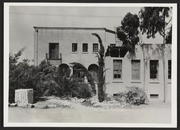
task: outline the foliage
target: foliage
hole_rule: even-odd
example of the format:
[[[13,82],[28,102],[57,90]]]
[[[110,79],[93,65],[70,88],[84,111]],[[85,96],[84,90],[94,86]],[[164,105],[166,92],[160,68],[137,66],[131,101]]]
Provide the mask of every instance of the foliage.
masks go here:
[[[88,98],[92,97],[92,93],[93,95],[92,91],[93,92],[91,88],[91,85],[83,82],[77,82],[73,80],[72,82],[74,86],[71,88],[73,88],[71,92],[72,92],[72,97],[83,98],[87,99]]]
[[[44,94],[44,89],[49,87],[52,86],[52,81],[51,83],[52,75],[53,73],[55,68],[47,62],[43,60],[39,66],[29,65],[29,61],[27,60],[23,60],[22,62],[18,62],[18,60],[21,55],[23,51],[23,49],[21,49],[17,54],[11,55],[9,57],[10,60],[9,65],[10,63],[9,69],[10,67],[9,76],[9,101],[10,103],[14,102],[15,90],[18,89],[23,89],[32,88],[34,91],[34,99],[36,100],[41,96]]]
[[[87,71],[86,67],[85,67],[80,63],[74,62],[70,64],[74,65],[72,66],[75,67],[81,68],[84,73],[84,76],[86,76],[88,81],[92,87],[93,94],[95,95],[96,93],[94,80],[92,76],[88,70]],[[73,78],[76,78],[74,76],[76,75],[73,75]]]
[[[57,86],[55,82],[53,80],[54,73],[57,71],[57,68],[45,60],[43,60],[40,64],[40,65],[35,67],[37,67],[37,73],[34,77],[34,81],[37,81],[34,84],[34,94],[35,100],[37,100],[42,96],[53,95],[55,91],[54,88],[56,86]]]
[[[135,105],[145,104],[149,101],[148,100],[147,96],[144,90],[138,87],[128,87],[128,91],[119,93],[114,97],[116,101],[123,102],[124,102]]]
[[[122,41],[124,46],[128,49],[129,52],[134,52],[135,46],[139,41],[139,35],[138,37],[139,31],[138,32],[139,23],[139,19],[137,15],[135,13],[134,15],[130,13],[127,13],[126,15],[121,22],[121,26],[117,28],[117,37]]]
[[[170,30],[167,34],[166,37],[166,43],[169,44],[167,43],[172,44],[172,27],[171,25]]]
[[[140,13],[141,24],[140,22],[140,28],[143,34],[145,33],[147,34],[147,38],[151,38],[149,37],[155,38],[155,34],[158,32],[164,39],[164,43],[165,41],[166,33],[165,33],[167,25],[170,23],[171,19],[170,20],[169,22],[166,22],[166,18],[170,17],[169,16],[169,14],[170,8],[168,7],[144,7],[144,9],[143,7],[139,13]],[[168,34],[169,35],[171,35],[172,32],[171,31],[170,33],[171,29]]]
[[[105,58],[104,54],[105,56],[105,50],[101,39],[99,35],[95,33],[92,33],[92,35],[96,36],[98,39],[100,45],[100,49],[97,54],[98,60],[99,69],[98,74],[98,98],[99,102],[103,102],[105,99],[105,94],[104,90],[105,80],[104,71],[105,73],[104,68],[104,64],[105,64],[104,62]]]
[[[87,84],[83,82],[80,82],[72,76],[70,76],[70,69],[64,69],[60,67],[55,67],[45,60],[42,61],[39,66],[29,65],[28,60],[23,60],[22,62],[18,62],[18,60],[21,55],[23,51],[23,49],[21,49],[18,53],[13,55],[11,54],[9,57],[10,60],[9,65],[10,63],[9,69],[10,67],[9,76],[9,102],[12,103],[14,102],[15,92],[16,89],[23,89],[32,88],[34,91],[34,98],[36,102],[40,98],[38,97],[54,95],[61,97],[64,96],[72,96],[80,98],[88,98],[92,96],[92,92],[94,92],[95,88],[93,83],[92,77],[88,71],[84,69],[85,72],[87,77],[91,84]],[[83,66],[82,64],[81,67]]]
[[[69,69],[66,69],[64,72],[64,74],[62,74],[62,68],[58,68],[58,73],[55,74],[53,78],[53,79],[57,85],[54,89],[56,90],[55,93],[56,91],[55,95],[60,97],[64,96],[82,98],[87,98],[91,97],[95,90],[95,88],[92,76],[91,75],[88,71],[82,64],[78,63],[72,63],[73,66],[78,66],[82,68],[84,73],[87,78],[89,83],[84,83],[84,81],[78,78],[73,75],[71,76],[68,74],[66,73],[69,73]]]

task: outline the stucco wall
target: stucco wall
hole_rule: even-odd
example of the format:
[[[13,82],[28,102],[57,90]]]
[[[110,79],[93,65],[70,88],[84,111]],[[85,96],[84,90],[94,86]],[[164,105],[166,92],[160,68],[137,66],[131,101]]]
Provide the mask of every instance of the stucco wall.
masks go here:
[[[105,63],[107,71],[106,72],[106,83],[107,83],[106,87],[106,91],[108,94],[112,94],[124,91],[126,90],[126,87],[130,87],[134,86],[142,88],[144,88],[146,92],[148,97],[150,100],[159,101],[164,101],[164,96],[166,96],[166,101],[170,101],[171,99],[171,81],[168,77],[168,60],[171,60],[171,45],[165,45],[165,51],[164,55],[165,55],[165,83],[166,90],[164,90],[164,85],[163,74],[164,76],[163,69],[163,47],[164,45],[160,44],[144,44],[140,46],[136,46],[135,56],[131,57],[129,53],[126,54],[124,58],[112,57],[106,57],[106,59]],[[140,80],[135,80],[137,81],[132,80],[131,73],[132,72],[131,61],[133,59],[141,60],[140,61]],[[113,60],[118,60],[116,59],[121,59],[122,61],[122,79],[113,79]],[[159,60],[158,74],[158,78],[159,79],[155,80],[150,79],[150,60]],[[157,94],[159,95],[157,99],[150,98],[150,94]]]
[[[79,62],[83,64],[84,66],[88,68],[89,65],[94,63],[97,64],[97,60],[96,53],[95,53],[92,51],[93,47],[93,43],[98,43],[98,39],[94,36],[90,34],[93,33],[95,33],[99,34],[103,42],[103,44],[106,44],[106,38],[105,33],[108,33],[104,31],[106,30],[95,30],[75,29],[77,30],[69,29],[62,29],[64,30],[58,29],[39,29],[38,32],[38,39],[36,44],[39,46],[37,48],[38,50],[36,54],[37,55],[37,59],[35,55],[35,61],[37,61],[36,65],[40,64],[40,63],[44,58],[45,60],[45,53],[49,53],[49,43],[59,43],[59,53],[62,53],[62,63],[64,63],[68,64],[74,62]],[[82,52],[82,44],[84,43],[88,43],[88,52],[86,53]],[[78,47],[77,52],[72,52],[72,43],[78,43]]]

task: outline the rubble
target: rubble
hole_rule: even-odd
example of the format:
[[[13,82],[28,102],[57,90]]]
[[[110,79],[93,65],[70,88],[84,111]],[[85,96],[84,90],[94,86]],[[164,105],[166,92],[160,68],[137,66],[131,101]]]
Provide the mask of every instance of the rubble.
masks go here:
[[[8,106],[13,107],[17,107],[18,106],[17,103],[12,103]]]

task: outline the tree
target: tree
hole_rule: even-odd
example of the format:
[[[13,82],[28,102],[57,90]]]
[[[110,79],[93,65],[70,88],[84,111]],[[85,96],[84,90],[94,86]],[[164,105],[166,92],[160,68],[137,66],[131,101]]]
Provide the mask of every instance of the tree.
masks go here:
[[[172,28],[166,28],[168,27],[170,22],[171,22],[171,17],[167,23],[166,20],[170,15],[169,14],[170,8],[168,7],[144,7],[146,8],[142,8],[139,13],[141,15],[139,15],[141,20],[140,24],[140,28],[143,34],[145,33],[147,34],[147,38],[151,38],[149,37],[155,38],[155,36],[158,32],[163,38],[163,42],[165,45],[166,41],[166,37],[167,35],[171,35],[172,31]],[[166,30],[169,29],[169,31],[166,35]]]
[[[169,38],[172,32],[172,29],[170,29],[169,37],[166,36],[166,31],[167,27],[171,20],[171,17],[170,19],[167,23],[166,21],[166,17],[167,19],[170,15],[169,14],[170,8],[168,7],[144,7],[146,8],[142,8],[139,13],[140,13],[140,20],[141,18],[140,28],[143,34],[145,33],[147,34],[147,38],[151,38],[149,37],[155,38],[155,36],[158,32],[163,38],[163,44],[167,43],[167,41],[171,38]],[[166,94],[166,85],[165,68],[165,56],[164,52],[165,48],[165,44],[162,49],[162,51],[163,59],[162,57],[163,63],[163,78],[164,94]],[[164,102],[166,102],[166,98],[164,95]]]
[[[129,52],[134,53],[135,46],[139,41],[139,35],[138,37],[139,31],[138,32],[139,24],[139,19],[137,15],[135,13],[134,15],[130,13],[127,13],[121,22],[121,27],[120,25],[117,29],[117,36],[123,43],[123,45],[127,48]]]
[[[171,44],[172,42],[172,27],[171,25],[170,30],[167,34],[166,39],[166,43],[169,44],[167,43]]]
[[[105,100],[105,96],[104,87],[105,83],[104,68],[104,64],[105,64],[104,62],[105,58],[104,60],[105,56],[104,55],[105,51],[102,41],[99,35],[95,33],[92,33],[92,35],[96,36],[98,39],[100,46],[100,48],[97,54],[98,60],[99,69],[98,72],[98,98],[99,102],[103,102]]]

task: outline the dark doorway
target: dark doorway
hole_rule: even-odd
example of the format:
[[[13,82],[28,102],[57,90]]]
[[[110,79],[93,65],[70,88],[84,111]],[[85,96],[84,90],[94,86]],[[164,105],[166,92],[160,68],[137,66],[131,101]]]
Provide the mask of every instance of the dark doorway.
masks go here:
[[[58,59],[59,57],[59,43],[49,43],[49,59]]]
[[[96,83],[97,81],[98,83],[98,72],[99,68],[96,64],[92,64],[88,67],[88,71],[91,73],[92,77]]]

